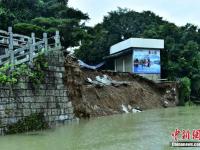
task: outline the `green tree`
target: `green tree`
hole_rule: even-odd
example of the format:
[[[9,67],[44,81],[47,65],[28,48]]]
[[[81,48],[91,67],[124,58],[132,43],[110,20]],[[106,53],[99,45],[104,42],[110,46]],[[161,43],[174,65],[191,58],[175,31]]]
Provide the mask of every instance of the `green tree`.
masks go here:
[[[48,32],[51,36],[55,30],[61,30],[61,37],[62,45],[66,47],[73,46],[78,46],[80,40],[84,37],[85,33],[85,25],[81,21],[89,19],[88,15],[83,13],[79,10],[68,7],[67,0],[9,0],[11,1],[6,0],[2,0],[0,3],[0,19],[5,20],[0,22],[0,28],[6,30],[8,26],[13,26],[15,32],[27,35],[30,35],[31,32],[35,32],[38,36],[42,37],[42,32]]]
[[[149,11],[147,11],[140,13],[131,10],[119,8],[118,9],[117,11],[113,11],[108,14],[108,16],[104,16],[103,23],[99,24],[98,24],[92,29],[87,30],[87,32],[91,38],[89,40],[87,39],[82,40],[82,45],[80,49],[76,50],[76,56],[85,61],[88,63],[93,64],[100,62],[105,55],[106,57],[109,53],[110,46],[130,37],[143,37],[143,32],[147,29],[154,27],[156,25],[165,23],[166,22],[162,20],[162,18]]]

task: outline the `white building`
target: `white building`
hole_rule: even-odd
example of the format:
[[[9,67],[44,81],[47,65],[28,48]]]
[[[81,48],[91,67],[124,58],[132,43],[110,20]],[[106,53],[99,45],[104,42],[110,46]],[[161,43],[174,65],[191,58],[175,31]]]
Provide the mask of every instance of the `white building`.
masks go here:
[[[160,79],[161,74],[160,55],[160,50],[164,50],[164,40],[160,39],[153,39],[135,38],[131,38],[111,46],[110,51],[110,56],[109,56],[105,58],[113,59],[114,64],[116,73],[117,72],[129,72],[133,73],[138,74],[152,80],[155,80]]]

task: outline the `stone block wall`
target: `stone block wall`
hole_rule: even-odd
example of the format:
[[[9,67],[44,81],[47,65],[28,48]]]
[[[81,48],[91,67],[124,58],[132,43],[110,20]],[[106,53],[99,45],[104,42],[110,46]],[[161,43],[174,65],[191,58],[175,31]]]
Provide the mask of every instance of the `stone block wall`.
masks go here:
[[[64,62],[64,57],[62,53],[54,53],[52,52],[46,56],[47,58],[49,67],[45,72],[46,75],[45,82],[41,84],[36,88],[34,89],[32,85],[28,79],[24,78],[20,80],[18,84],[14,85],[0,85],[0,134],[4,134],[7,129],[7,125],[13,124],[19,121],[32,114],[43,113],[46,121],[51,126],[55,125],[56,123],[61,122],[70,121],[74,119],[73,109],[71,101],[69,101],[67,88],[64,84],[63,78],[65,73]]]

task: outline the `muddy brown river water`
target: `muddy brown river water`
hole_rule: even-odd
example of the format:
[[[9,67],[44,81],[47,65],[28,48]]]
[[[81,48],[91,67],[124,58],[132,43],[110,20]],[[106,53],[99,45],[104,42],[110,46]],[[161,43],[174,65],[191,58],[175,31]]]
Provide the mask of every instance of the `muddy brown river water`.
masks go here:
[[[181,107],[179,108],[170,108],[166,109],[150,110],[139,113],[133,114],[129,114],[119,115],[97,118],[89,120],[82,120],[78,123],[73,123],[59,127],[53,130],[50,130],[32,133],[6,136],[0,137],[0,150],[160,150],[181,149],[179,148],[172,148],[169,143],[172,141],[171,133],[177,128],[182,129],[188,129],[192,131],[194,129],[200,129],[200,107]],[[188,150],[196,148],[182,148]]]

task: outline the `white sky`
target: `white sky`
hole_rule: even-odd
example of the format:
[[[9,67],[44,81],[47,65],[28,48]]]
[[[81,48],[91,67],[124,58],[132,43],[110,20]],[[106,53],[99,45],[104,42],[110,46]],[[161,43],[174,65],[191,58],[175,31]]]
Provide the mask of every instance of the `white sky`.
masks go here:
[[[113,10],[117,10],[117,7],[126,8],[127,8],[140,12],[144,10],[150,10],[167,20],[174,23],[178,25],[184,25],[187,23],[191,23],[200,26],[200,0],[69,0],[69,6],[79,9],[85,13],[88,13],[90,18],[92,18],[86,24],[92,26],[103,21],[103,16],[107,15],[107,12],[109,12]]]

